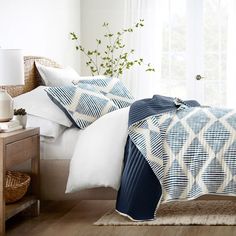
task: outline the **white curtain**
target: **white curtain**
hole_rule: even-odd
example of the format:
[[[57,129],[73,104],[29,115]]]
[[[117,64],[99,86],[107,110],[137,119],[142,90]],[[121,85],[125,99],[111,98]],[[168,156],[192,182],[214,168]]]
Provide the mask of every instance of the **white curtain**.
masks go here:
[[[129,27],[134,24],[140,19],[144,19],[144,27],[140,29],[134,33],[128,34],[127,41],[127,45],[131,48],[135,49],[135,55],[139,58],[143,58],[146,63],[150,62],[156,71],[154,72],[146,72],[144,67],[137,66],[132,69],[127,71],[124,75],[124,81],[133,94],[137,99],[139,98],[150,97],[158,92],[158,80],[160,79],[161,71],[161,67],[162,33],[162,13],[161,0],[125,0],[125,28]]]
[[[235,108],[236,106],[236,29],[236,1],[234,0],[229,0],[228,11],[228,28],[227,57],[227,106],[230,107]]]

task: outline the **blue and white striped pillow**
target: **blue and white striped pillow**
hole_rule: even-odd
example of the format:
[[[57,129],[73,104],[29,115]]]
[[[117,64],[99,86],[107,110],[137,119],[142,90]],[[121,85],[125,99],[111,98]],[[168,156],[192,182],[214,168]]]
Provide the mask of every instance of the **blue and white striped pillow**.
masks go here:
[[[80,84],[77,86],[55,87],[50,87],[45,90],[53,102],[61,109],[62,109],[75,126],[79,128],[84,129],[100,117],[110,112],[119,109],[111,100],[107,98],[101,93],[91,86],[86,84]]]
[[[76,85],[83,84],[87,84],[91,85],[98,91],[102,93],[108,98],[112,100],[117,107],[122,108],[130,106],[134,101],[134,98],[128,90],[120,80],[116,78],[96,78],[96,77],[92,79],[80,80],[76,82],[72,82]]]

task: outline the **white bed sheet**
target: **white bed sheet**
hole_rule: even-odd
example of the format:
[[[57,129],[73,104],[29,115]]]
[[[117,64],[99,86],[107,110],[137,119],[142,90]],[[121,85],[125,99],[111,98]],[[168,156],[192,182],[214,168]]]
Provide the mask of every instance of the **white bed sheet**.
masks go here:
[[[123,161],[126,141],[128,134],[128,128],[129,106],[109,113],[101,117],[85,129],[80,131],[78,128],[68,128],[59,136],[55,142],[41,142],[41,159],[48,160],[61,160],[65,159],[70,160],[70,168],[66,191],[68,193],[79,191],[85,189],[99,187],[111,187],[114,189],[118,190],[120,182],[123,166]]]
[[[71,159],[73,155],[78,136],[81,131],[77,128],[74,127],[68,128],[53,142],[49,140],[45,139],[41,139],[40,145],[41,155],[41,159]]]

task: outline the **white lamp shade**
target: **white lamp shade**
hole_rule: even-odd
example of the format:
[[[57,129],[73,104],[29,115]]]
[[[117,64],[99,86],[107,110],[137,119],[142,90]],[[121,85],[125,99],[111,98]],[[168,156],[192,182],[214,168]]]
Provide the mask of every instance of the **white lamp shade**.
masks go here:
[[[24,68],[23,51],[19,49],[0,49],[0,86],[7,86],[24,85]]]

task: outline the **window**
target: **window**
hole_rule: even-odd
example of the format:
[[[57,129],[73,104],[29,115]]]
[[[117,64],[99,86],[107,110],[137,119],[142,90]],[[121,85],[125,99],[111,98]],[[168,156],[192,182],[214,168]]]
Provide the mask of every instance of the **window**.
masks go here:
[[[226,80],[227,44],[228,0],[169,0],[163,2],[163,28],[162,37],[163,41],[162,50],[161,85],[161,93],[165,95],[184,98],[185,99],[198,99],[201,103],[218,106],[226,104]],[[200,80],[196,80],[197,74],[204,78]]]

